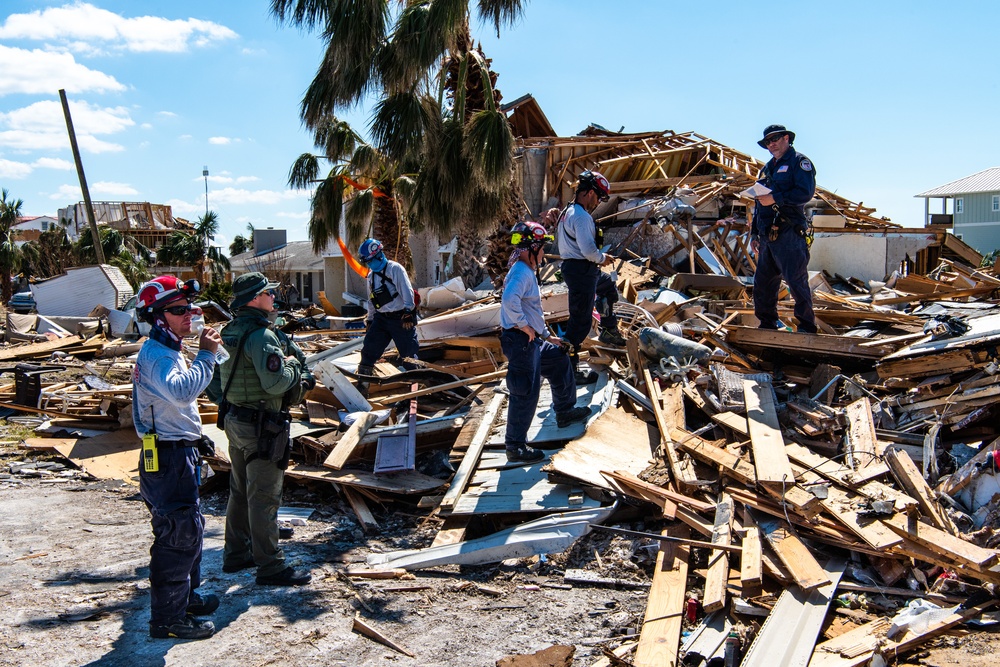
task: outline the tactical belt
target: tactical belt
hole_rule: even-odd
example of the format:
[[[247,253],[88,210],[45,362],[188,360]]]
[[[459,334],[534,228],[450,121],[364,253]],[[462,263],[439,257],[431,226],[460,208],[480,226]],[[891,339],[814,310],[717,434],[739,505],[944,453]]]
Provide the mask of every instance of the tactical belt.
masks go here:
[[[389,319],[397,320],[402,318],[408,312],[406,308],[402,310],[384,312],[386,311],[376,311],[377,314]]]
[[[199,446],[200,440],[165,440],[157,439],[156,446],[161,449],[188,448],[195,448]]]
[[[245,422],[256,423],[260,415],[260,410],[258,409],[243,406],[231,405],[227,417],[230,416]]]

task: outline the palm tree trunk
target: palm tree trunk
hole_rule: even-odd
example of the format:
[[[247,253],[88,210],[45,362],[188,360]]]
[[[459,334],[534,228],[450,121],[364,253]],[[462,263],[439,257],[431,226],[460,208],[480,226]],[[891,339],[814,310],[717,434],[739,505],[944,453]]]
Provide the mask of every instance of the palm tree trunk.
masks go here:
[[[400,215],[397,202],[393,196],[375,198],[375,210],[373,218],[373,237],[383,242],[385,256],[403,265],[408,273],[412,271],[412,257],[408,242],[409,226],[405,218]]]

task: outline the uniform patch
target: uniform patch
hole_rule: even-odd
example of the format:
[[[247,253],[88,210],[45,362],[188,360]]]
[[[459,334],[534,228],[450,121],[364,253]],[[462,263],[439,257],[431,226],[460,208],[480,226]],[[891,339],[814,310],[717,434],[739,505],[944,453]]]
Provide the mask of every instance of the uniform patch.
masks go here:
[[[813,167],[810,160],[807,158],[803,158],[799,164],[800,168],[804,171],[812,171]]]
[[[282,359],[280,355],[273,353],[267,357],[266,364],[268,370],[272,372],[277,372],[281,367],[282,363]]]
[[[788,165],[783,165],[778,168],[777,173],[780,173],[787,172],[788,168]]]

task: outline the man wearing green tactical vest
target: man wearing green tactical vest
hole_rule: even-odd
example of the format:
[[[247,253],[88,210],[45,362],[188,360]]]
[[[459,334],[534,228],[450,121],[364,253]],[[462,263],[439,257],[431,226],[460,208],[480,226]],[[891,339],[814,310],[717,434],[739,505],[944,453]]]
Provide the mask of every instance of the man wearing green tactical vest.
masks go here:
[[[268,315],[274,311],[275,289],[277,285],[258,272],[240,275],[233,283],[234,297],[231,306],[235,317],[221,332],[224,347],[231,357],[219,369],[207,393],[219,403],[219,420],[228,438],[231,464],[230,491],[226,519],[223,571],[231,573],[256,566],[256,583],[260,585],[305,585],[312,579],[310,573],[288,566],[278,540],[277,511],[280,503],[284,471],[287,466],[290,446],[288,407],[299,403],[315,382],[306,366],[304,354],[284,333],[272,327]]]

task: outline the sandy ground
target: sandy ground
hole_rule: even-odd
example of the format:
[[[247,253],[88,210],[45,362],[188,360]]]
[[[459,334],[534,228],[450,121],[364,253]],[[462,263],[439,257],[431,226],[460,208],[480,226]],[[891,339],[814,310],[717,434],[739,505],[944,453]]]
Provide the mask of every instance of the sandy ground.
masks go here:
[[[362,561],[367,553],[428,546],[438,527],[421,512],[374,508],[383,530],[379,536],[364,536],[349,510],[335,494],[286,484],[284,504],[317,508],[315,515],[284,544],[288,558],[313,572],[313,581],[308,587],[287,589],[255,586],[252,570],[229,575],[220,572],[226,491],[210,492],[203,502],[207,521],[201,591],[219,594],[223,604],[214,616],[218,634],[205,641],[153,640],[148,637],[148,550],[151,540],[147,511],[133,487],[118,482],[52,481],[0,477],[0,665],[106,665],[110,666],[209,665],[252,667],[267,665],[370,665],[491,667],[505,655],[533,652],[554,644],[576,645],[575,667],[590,665],[600,654],[599,642],[613,642],[640,627],[647,591],[598,587],[561,588],[563,566],[596,568],[594,551],[601,553],[602,575],[648,582],[654,550],[633,549],[628,541],[595,533],[566,553],[544,561],[470,568],[442,567],[403,581],[350,581],[343,575],[344,561]],[[970,635],[944,637],[904,659],[911,664],[963,667],[995,667],[1000,651],[1000,632],[978,629]],[[412,658],[350,631],[356,614],[411,653]],[[6,463],[24,459],[24,451],[0,450],[0,471],[6,472]],[[425,590],[392,590],[423,585]]]

